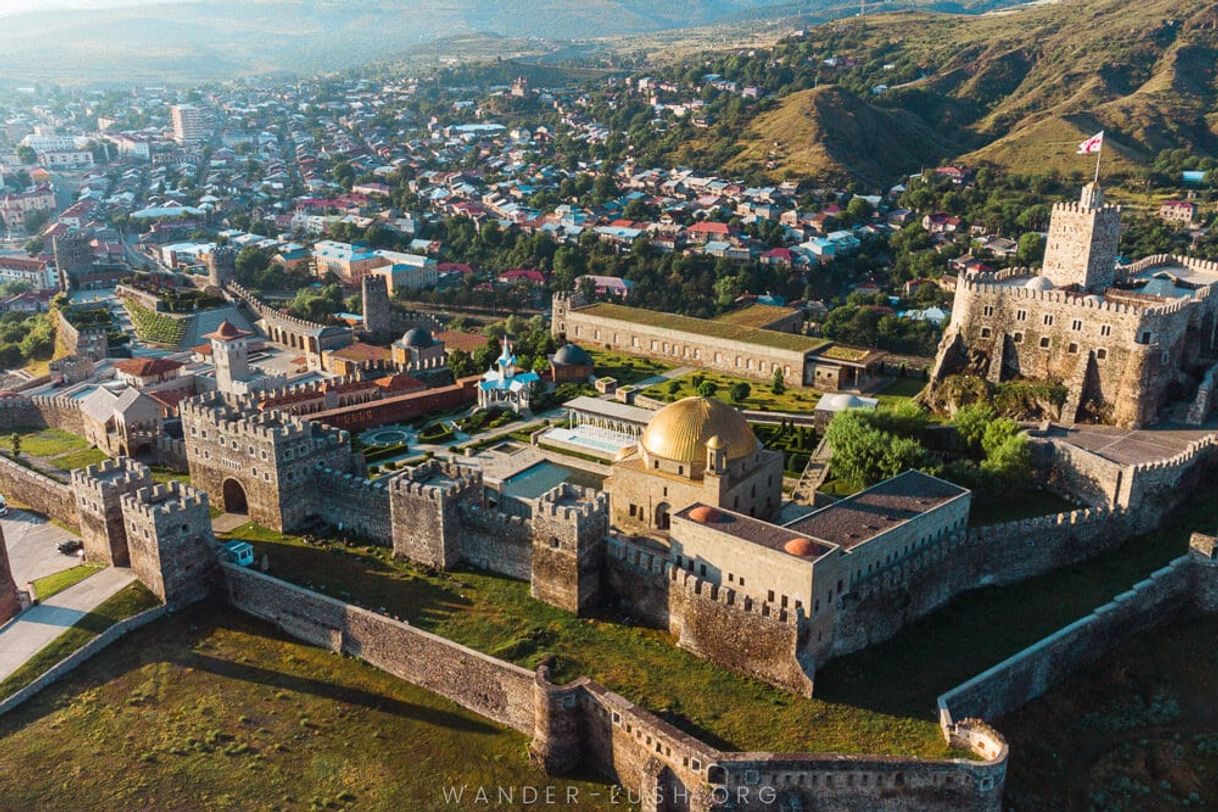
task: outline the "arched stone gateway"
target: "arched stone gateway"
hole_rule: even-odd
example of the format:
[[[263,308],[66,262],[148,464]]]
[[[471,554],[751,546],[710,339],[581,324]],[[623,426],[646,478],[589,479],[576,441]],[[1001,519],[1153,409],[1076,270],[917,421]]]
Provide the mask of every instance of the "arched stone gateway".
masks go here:
[[[222,488],[223,506],[225,511],[229,513],[248,514],[249,510],[246,492],[242,484],[235,479],[225,479]]]

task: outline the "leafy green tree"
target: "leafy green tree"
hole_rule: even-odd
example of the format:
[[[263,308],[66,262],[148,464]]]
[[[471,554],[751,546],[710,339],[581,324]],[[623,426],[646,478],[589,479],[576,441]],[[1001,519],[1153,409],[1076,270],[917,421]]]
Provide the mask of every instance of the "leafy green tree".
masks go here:
[[[14,433],[10,435],[10,444],[14,457],[20,457],[21,453],[21,445],[22,439],[20,434],[14,432]]]
[[[18,159],[21,163],[27,165],[34,164],[37,159],[37,155],[34,149],[27,145],[19,145],[16,150]]]
[[[447,365],[455,378],[466,377],[477,373],[477,368],[474,366],[473,359],[467,351],[456,349],[448,353],[447,361]]]
[[[1001,484],[1012,486],[1026,484],[1032,468],[1032,455],[1030,442],[1026,434],[1021,434],[1008,436],[988,450],[986,458],[981,464],[982,470],[998,479]]]
[[[1045,248],[1045,238],[1037,232],[1027,232],[1019,238],[1016,250],[1016,258],[1022,265],[1030,265],[1042,261]]]
[[[700,396],[707,398],[711,398],[714,397],[718,390],[718,386],[714,381],[704,380],[698,385],[697,390]]]
[[[666,391],[669,396],[675,397],[681,390],[681,383],[676,380],[670,380],[666,386]]]
[[[969,449],[971,453],[979,454],[981,450],[981,443],[987,428],[996,416],[992,407],[984,403],[975,403],[961,407],[952,418],[951,424]]]
[[[747,383],[742,381],[732,384],[729,390],[729,395],[732,401],[738,404],[742,403],[748,399],[751,393],[751,386]]]

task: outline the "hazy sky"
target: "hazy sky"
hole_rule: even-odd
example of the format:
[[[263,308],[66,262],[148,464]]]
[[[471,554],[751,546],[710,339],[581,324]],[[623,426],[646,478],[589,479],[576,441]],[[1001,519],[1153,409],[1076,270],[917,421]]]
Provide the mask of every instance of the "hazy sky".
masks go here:
[[[39,10],[47,10],[57,8],[78,8],[85,9],[124,6],[143,5],[158,2],[188,2],[192,0],[0,0],[0,15]]]

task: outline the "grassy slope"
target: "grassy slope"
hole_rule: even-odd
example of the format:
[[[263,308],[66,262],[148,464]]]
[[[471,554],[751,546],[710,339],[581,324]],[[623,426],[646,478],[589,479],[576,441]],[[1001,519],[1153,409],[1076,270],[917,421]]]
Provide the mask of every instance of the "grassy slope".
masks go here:
[[[706,740],[729,749],[861,753],[900,753],[936,757],[948,754],[929,704],[908,715],[795,697],[750,679],[740,678],[675,647],[667,633],[624,625],[611,619],[582,619],[532,599],[526,583],[474,571],[431,575],[392,560],[384,549],[306,546],[296,539],[246,525],[232,535],[254,540],[258,558],[269,553],[272,574],[400,617],[415,625],[525,667],[534,667],[548,652],[557,655],[555,678],[564,681],[585,674]]]
[[[62,571],[37,579],[33,583],[36,599],[43,601],[79,583],[104,568],[101,564],[81,564]]]
[[[53,666],[116,623],[158,606],[159,600],[139,582],[134,582],[113,595],[92,611],[82,617],[70,628],[50,643],[0,683],[0,697],[7,697],[29,684]]]
[[[1005,800],[1013,809],[1088,808],[1095,801],[1099,807],[1144,810],[1178,807],[1192,795],[1191,807],[1213,808],[1218,802],[1218,708],[1213,689],[1218,667],[1218,617],[1179,623],[1138,637],[1101,663],[1078,674],[1043,696],[998,723],[1012,745]],[[1069,788],[1065,799],[1053,788]]]
[[[948,143],[914,115],[903,110],[879,108],[838,86],[824,86],[786,96],[777,108],[761,114],[750,126],[741,142],[742,150],[726,167],[735,172],[766,168],[767,161],[777,161],[779,168],[774,174],[786,177],[815,177],[845,179],[851,175],[877,186],[950,154],[952,150]]]
[[[586,799],[608,790],[604,785],[548,779],[528,763],[526,737],[493,725],[450,702],[355,661],[289,640],[271,627],[218,605],[201,605],[153,623],[118,642],[67,678],[0,720],[0,805],[7,809],[445,809],[440,788],[453,782],[492,786],[555,785],[561,798],[569,785],[581,792],[581,810],[609,807]],[[470,803],[447,808],[478,808]]]
[[[763,165],[775,140],[783,145],[773,176],[816,174],[834,177],[844,170],[873,184],[878,169],[887,182],[955,146],[965,163],[989,162],[1023,171],[1089,172],[1094,164],[1073,154],[1077,142],[1103,128],[1108,135],[1104,159],[1109,171],[1128,171],[1164,148],[1184,147],[1205,154],[1218,153],[1218,118],[1212,112],[1218,97],[1215,62],[1218,58],[1218,10],[1211,4],[1183,7],[1173,0],[1079,0],[983,16],[906,14],[877,15],[868,20],[867,48],[893,46],[926,68],[926,80],[870,100],[824,88],[791,95],[778,109],[760,115],[739,143],[743,150],[734,165],[741,168]]]

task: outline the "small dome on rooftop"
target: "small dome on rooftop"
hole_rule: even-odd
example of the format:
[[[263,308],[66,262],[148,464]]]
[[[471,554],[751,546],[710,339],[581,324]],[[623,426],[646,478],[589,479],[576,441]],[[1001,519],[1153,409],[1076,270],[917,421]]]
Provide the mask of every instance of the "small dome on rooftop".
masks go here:
[[[568,343],[559,349],[554,355],[552,359],[553,363],[557,365],[582,366],[589,366],[593,365],[593,361],[591,357],[585,350],[573,343]]]
[[[816,547],[810,540],[800,537],[790,539],[785,543],[783,548],[785,552],[794,556],[801,557],[810,557],[814,555],[816,551]]]
[[[699,505],[691,510],[688,515],[691,520],[704,524],[720,522],[722,518],[722,513],[707,505]]]
[[[402,336],[401,343],[406,346],[421,348],[427,348],[433,346],[434,340],[431,333],[423,327],[416,327],[409,330]]]
[[[1036,276],[1025,283],[1024,287],[1033,290],[1050,290],[1054,288],[1053,284],[1047,277],[1041,276]]]

